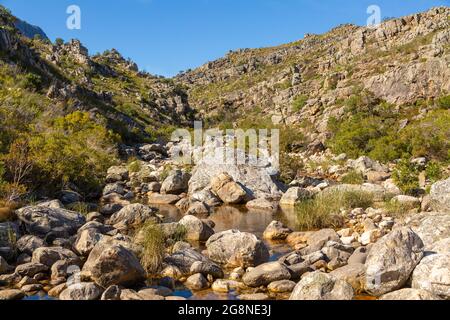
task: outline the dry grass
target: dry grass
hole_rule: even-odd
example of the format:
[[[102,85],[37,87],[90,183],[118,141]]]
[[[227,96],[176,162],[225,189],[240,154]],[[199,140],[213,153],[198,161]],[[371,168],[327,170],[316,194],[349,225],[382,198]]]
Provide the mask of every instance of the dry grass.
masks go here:
[[[340,213],[341,209],[364,208],[369,208],[373,203],[373,197],[370,193],[364,192],[347,192],[322,193],[311,199],[302,202],[296,206],[296,210],[298,217],[298,227],[302,230],[310,230],[322,228],[338,228],[343,226],[344,220]]]
[[[161,266],[164,256],[165,248],[165,242],[166,238],[163,231],[161,227],[151,222],[147,222],[142,228],[140,232],[143,237],[142,240],[143,250],[141,258],[141,262],[142,264],[149,274],[156,274],[159,270]]]

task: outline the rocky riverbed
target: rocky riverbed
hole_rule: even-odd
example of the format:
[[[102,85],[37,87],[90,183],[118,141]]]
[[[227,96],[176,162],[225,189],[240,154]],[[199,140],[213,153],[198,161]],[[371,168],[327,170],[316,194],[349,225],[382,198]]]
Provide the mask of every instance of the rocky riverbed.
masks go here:
[[[370,297],[389,300],[432,300],[450,299],[450,179],[432,184],[430,195],[417,198],[403,195],[389,179],[389,170],[366,158],[348,160],[346,166],[360,170],[367,177],[383,177],[374,182],[367,181],[362,184],[341,184],[331,180],[306,177],[287,186],[278,181],[269,161],[266,166],[207,164],[201,162],[193,167],[177,165],[170,160],[173,144],[131,147],[126,150],[137,158],[136,163],[110,168],[99,203],[86,203],[75,190],[65,190],[58,199],[43,201],[16,210],[14,219],[0,224],[0,300],[26,299],[97,300],[159,300],[214,299],[263,300],[272,299],[311,300],[349,300]],[[305,228],[306,212],[299,211],[298,206],[307,201],[326,199],[331,195],[339,202],[347,195],[371,197],[364,207],[353,206],[340,208],[333,215],[333,224],[325,228]],[[162,247],[148,233],[155,225],[164,234]],[[382,205],[387,202],[406,209],[402,215]]]

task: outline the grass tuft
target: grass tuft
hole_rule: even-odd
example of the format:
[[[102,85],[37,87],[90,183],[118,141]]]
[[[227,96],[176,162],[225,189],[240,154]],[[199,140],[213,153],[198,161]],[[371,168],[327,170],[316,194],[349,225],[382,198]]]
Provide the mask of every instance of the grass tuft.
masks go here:
[[[340,214],[340,211],[344,209],[346,210],[356,208],[366,208],[371,207],[374,201],[373,197],[370,193],[364,192],[349,191],[343,192],[338,191],[334,192],[319,193],[315,198],[304,201],[300,203],[296,206],[296,210],[298,218],[298,227],[302,230],[309,230],[323,228],[338,228],[342,227],[344,223],[343,218]]]

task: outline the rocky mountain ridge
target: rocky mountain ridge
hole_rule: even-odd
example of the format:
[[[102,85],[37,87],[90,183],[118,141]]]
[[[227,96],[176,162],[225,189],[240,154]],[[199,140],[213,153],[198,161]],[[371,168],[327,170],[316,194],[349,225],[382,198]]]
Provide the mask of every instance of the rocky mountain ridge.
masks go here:
[[[405,17],[388,20],[375,29],[350,25],[342,25],[323,35],[308,35],[302,40],[277,47],[257,49],[244,49],[229,53],[226,57],[206,64],[196,69],[179,75],[175,79],[189,87],[189,103],[207,118],[225,112],[239,116],[243,110],[250,111],[257,109],[277,123],[296,124],[307,122],[311,123],[305,131],[313,140],[317,138],[325,143],[327,135],[327,123],[330,117],[344,117],[347,113],[341,103],[356,93],[366,92],[373,99],[385,101],[396,107],[415,104],[418,100],[431,100],[447,94],[450,89],[449,50],[450,37],[449,18],[450,8],[442,7]]]

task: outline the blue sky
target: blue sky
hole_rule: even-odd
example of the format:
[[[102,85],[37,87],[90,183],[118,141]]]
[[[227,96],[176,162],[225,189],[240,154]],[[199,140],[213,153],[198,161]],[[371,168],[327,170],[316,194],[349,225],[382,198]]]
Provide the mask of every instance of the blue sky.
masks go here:
[[[92,54],[112,48],[118,49],[125,57],[129,57],[138,63],[139,67],[152,73],[170,76],[189,68],[194,68],[224,55],[230,50],[241,48],[253,48],[277,45],[301,39],[305,33],[322,33],[342,23],[365,24],[368,17],[366,11],[368,6],[374,4],[380,6],[383,17],[396,17],[427,10],[435,6],[450,5],[450,0],[0,0],[0,4],[5,5],[17,16],[42,28],[53,41],[57,36],[67,40],[74,38],[80,39]],[[73,3],[81,8],[82,16],[81,30],[67,30],[66,25],[67,16],[66,8]]]

